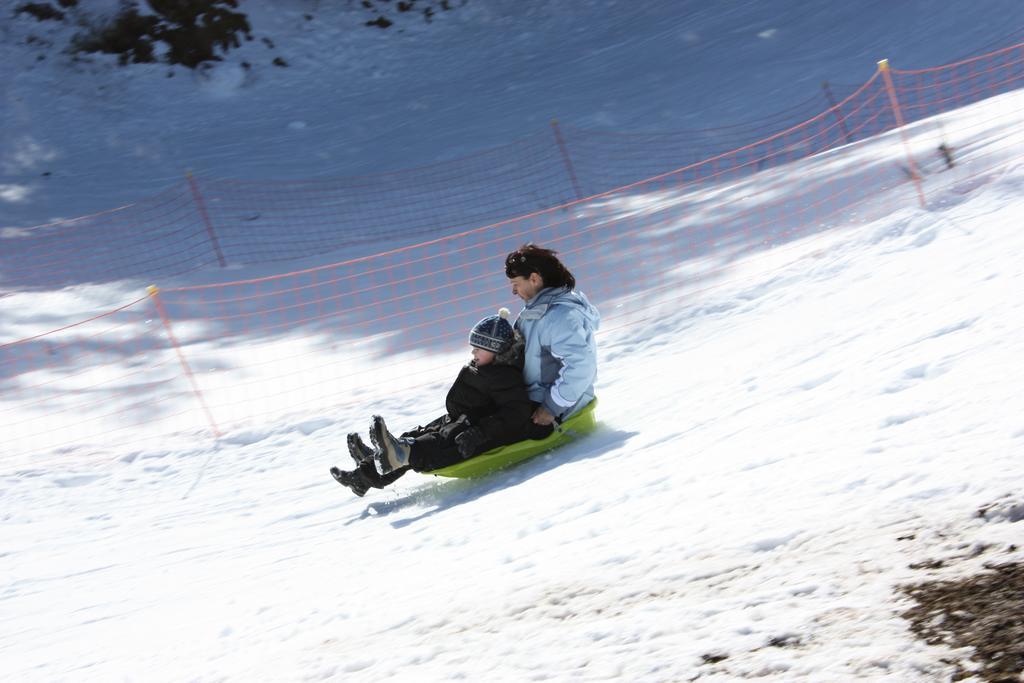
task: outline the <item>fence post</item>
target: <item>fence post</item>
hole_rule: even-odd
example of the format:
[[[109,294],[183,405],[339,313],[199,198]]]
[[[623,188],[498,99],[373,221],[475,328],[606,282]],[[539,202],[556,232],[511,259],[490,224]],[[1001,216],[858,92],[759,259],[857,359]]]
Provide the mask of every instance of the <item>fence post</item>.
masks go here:
[[[156,286],[150,285],[147,290],[161,319],[162,323],[174,349],[185,374],[189,381],[193,391],[209,423],[215,439],[219,439],[222,435],[203,396],[193,373],[173,332],[170,319],[159,297],[159,291]]]
[[[844,137],[845,141],[848,143],[852,142],[850,134],[845,124],[845,120],[838,108],[838,105],[832,93],[829,85],[827,81],[823,81],[822,85],[826,98],[830,105],[831,109],[834,113]]]
[[[197,205],[199,212],[207,230],[213,248],[217,256],[219,264],[222,268],[226,267],[226,263],[207,211],[203,197],[193,176],[191,171],[186,171],[186,176],[194,199]]]
[[[560,131],[557,120],[552,119],[551,124],[554,133],[555,139],[560,151],[576,196],[576,200],[581,200],[583,197],[571,159],[568,153],[567,147]]]
[[[878,62],[878,68],[882,75],[900,134],[908,161],[911,177],[915,185],[921,207],[926,209],[926,201],[921,181],[921,177],[911,152],[909,141],[907,137],[903,119],[890,71],[887,58]]]

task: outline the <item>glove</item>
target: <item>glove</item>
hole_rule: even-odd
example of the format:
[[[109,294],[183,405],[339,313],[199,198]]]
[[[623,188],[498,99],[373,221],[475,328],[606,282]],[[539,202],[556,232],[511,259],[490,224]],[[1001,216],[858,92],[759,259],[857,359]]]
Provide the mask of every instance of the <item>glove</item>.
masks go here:
[[[469,458],[477,454],[480,446],[487,439],[484,434],[478,427],[472,426],[465,430],[455,437],[455,443],[458,449],[459,454],[464,458]]]

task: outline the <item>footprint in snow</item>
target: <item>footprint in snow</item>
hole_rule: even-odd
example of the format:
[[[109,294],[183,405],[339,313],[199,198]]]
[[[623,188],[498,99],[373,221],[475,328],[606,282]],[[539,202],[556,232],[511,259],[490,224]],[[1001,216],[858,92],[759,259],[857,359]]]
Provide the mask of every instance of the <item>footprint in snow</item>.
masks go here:
[[[881,428],[888,428],[901,425],[924,416],[928,413],[920,412],[914,412],[897,415],[893,415],[886,418],[882,421]]]
[[[84,486],[104,477],[106,475],[84,475],[73,475],[57,478],[54,479],[54,483],[61,487],[71,487]]]
[[[838,371],[827,373],[818,377],[813,378],[798,385],[800,389],[810,391],[829,382],[840,374]]]
[[[975,318],[965,319],[940,328],[925,337],[922,341],[926,339],[933,339],[972,327],[980,318],[976,316]]]
[[[883,393],[896,393],[907,389],[926,379],[933,379],[944,374],[949,371],[951,363],[948,359],[936,364],[931,364],[927,363],[910,367],[904,370],[900,378],[882,390]]]

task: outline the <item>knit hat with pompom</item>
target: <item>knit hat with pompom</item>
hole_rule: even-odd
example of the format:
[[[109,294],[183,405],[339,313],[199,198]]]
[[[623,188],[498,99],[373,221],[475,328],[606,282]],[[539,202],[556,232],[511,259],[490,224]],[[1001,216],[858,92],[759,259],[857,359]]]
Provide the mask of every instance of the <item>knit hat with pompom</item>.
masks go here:
[[[497,315],[488,316],[479,321],[472,329],[469,336],[471,346],[499,354],[507,350],[513,342],[514,336],[513,328],[508,319],[510,312],[507,308],[501,308]]]

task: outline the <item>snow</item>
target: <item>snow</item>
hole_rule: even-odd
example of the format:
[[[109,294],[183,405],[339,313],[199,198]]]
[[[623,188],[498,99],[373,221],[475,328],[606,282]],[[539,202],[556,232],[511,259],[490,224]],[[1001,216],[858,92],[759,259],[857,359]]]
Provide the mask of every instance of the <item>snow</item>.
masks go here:
[[[331,465],[347,465],[344,436],[380,412],[395,429],[418,424],[442,410],[444,388],[467,354],[444,347],[362,366],[361,348],[382,348],[397,329],[328,346],[303,333],[213,344],[196,323],[175,326],[213,397],[231,388],[219,371],[234,362],[246,368],[247,400],[260,402],[259,421],[219,401],[224,437],[213,440],[190,392],[170,383],[174,357],[138,367],[79,365],[69,374],[32,370],[64,391],[98,391],[96,405],[23,442],[18,427],[41,410],[39,396],[4,394],[0,474],[0,672],[5,680],[672,681],[931,681],[948,679],[956,652],[916,640],[898,614],[908,606],[897,585],[980,569],[986,561],[1024,560],[1021,523],[1024,355],[1024,263],[1021,95],[1018,91],[965,108],[944,120],[976,130],[977,142],[963,153],[999,160],[994,172],[932,193],[924,209],[905,182],[864,207],[863,219],[755,251],[735,242],[680,264],[674,276],[719,274],[676,291],[628,289],[596,301],[607,321],[600,335],[599,429],[593,436],[478,482],[408,475],[387,490],[356,499],[326,474]],[[275,11],[253,1],[254,15],[283,28],[278,51],[293,68],[245,77],[231,61],[195,77],[85,68],[72,79],[55,64],[7,74],[9,134],[3,140],[2,224],[12,232],[57,217],[115,207],[163,187],[185,165],[225,177],[304,178],[453,158],[548,124],[550,97],[558,93],[559,118],[636,130],[703,117],[768,114],[804,97],[824,77],[863,82],[882,55],[915,67],[937,65],[992,43],[1024,16],[1017,2],[883,4],[733,3],[718,9],[678,2],[638,13],[613,2],[592,3],[583,17],[557,3],[470,3],[434,31],[411,25],[399,46],[373,48],[374,35],[304,25],[298,1]],[[651,215],[694,199],[778,198],[794,173],[809,194],[828,173],[855,175],[870,162],[900,162],[903,151],[891,135],[725,184],[701,187],[691,196],[639,187],[577,208],[590,216]],[[144,297],[144,282],[127,280],[0,297],[0,344],[42,333]],[[262,277],[310,261],[199,271],[171,283],[177,286]],[[174,436],[147,426],[146,390],[170,388],[159,409],[181,421]],[[372,373],[365,406],[335,405],[336,392],[356,370]],[[156,338],[160,321],[132,318],[117,334]],[[354,85],[346,92],[324,87],[322,78],[340,67]],[[136,408],[135,424],[107,424],[112,406]],[[678,210],[661,228],[667,235],[698,219]],[[910,145],[931,145],[933,130],[910,126]],[[29,177],[53,162],[63,165],[51,184]],[[288,354],[290,386],[281,380],[272,361]],[[116,83],[122,94],[97,102],[92,94]],[[488,306],[517,308],[504,288]],[[689,69],[665,55],[691,48]],[[945,568],[914,569],[934,558],[953,560]],[[30,60],[8,43],[5,58]],[[568,44],[579,56],[552,60]],[[656,316],[631,313],[642,301]]]

